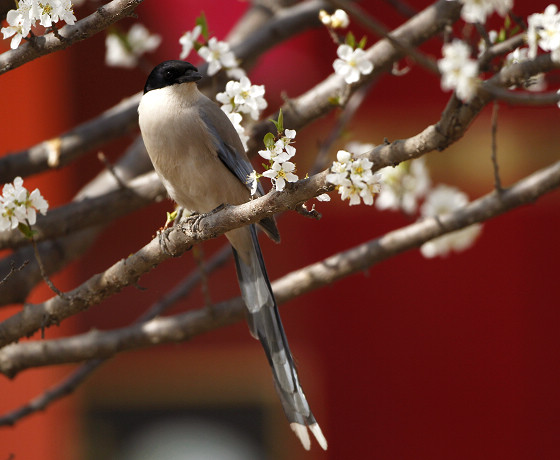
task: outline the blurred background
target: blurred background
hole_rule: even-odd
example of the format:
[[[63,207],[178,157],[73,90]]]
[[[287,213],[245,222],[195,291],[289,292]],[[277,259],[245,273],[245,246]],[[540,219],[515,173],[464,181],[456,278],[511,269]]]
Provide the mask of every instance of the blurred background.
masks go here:
[[[259,343],[250,337],[245,323],[215,331],[190,342],[121,354],[103,366],[71,396],[9,427],[0,427],[0,459],[108,459],[113,460],[174,459],[328,459],[351,458],[400,459],[560,459],[560,308],[557,292],[560,218],[558,193],[553,193],[532,204],[485,223],[480,237],[472,249],[443,258],[425,259],[415,249],[323,289],[302,296],[281,307],[282,317],[308,400],[330,444],[325,453],[316,444],[306,453],[288,426],[274,390],[268,365]],[[43,57],[0,77],[0,96],[3,102],[1,154],[17,151],[59,134],[95,116],[142,89],[147,75],[141,71],[105,67],[104,33],[59,53]],[[407,216],[364,206],[350,207],[333,194],[331,202],[318,204],[324,218],[317,222],[289,212],[280,219],[281,246],[261,240],[271,280],[412,222]],[[406,60],[411,70],[402,77],[381,76],[331,155],[351,140],[376,144],[413,135],[438,120],[450,94],[441,92],[438,79]],[[297,97],[331,73],[336,50],[325,29],[318,28],[287,41],[259,60],[249,74],[253,83],[266,85],[267,117],[282,104],[282,90],[289,97]],[[560,111],[556,108],[512,107],[500,104],[498,127],[498,155],[502,182],[506,186],[558,159]],[[141,290],[133,287],[46,332],[46,338],[127,325],[197,266],[190,252],[166,263],[140,279]],[[179,36],[194,27],[195,18],[204,10],[213,36],[223,40],[250,3],[234,0],[205,2],[146,1],[137,9],[138,21],[164,38],[160,48],[146,57],[154,64],[180,56]],[[144,245],[162,224],[174,204],[167,200],[115,221],[84,256],[52,279],[59,288],[68,290]],[[433,182],[458,186],[474,199],[492,190],[490,107],[486,108],[462,140],[447,150],[426,156]],[[104,168],[93,151],[69,167],[25,179],[29,190],[39,186],[52,207],[62,205]],[[12,381],[0,377],[0,413],[11,411],[64,378],[75,366],[24,371]],[[296,162],[301,177],[311,165],[316,150],[336,121],[336,112],[298,132]],[[216,302],[240,295],[232,261],[210,278],[210,296]],[[369,13],[391,28],[407,20],[384,1],[361,2]],[[136,132],[106,146],[103,151],[113,162],[134,139]],[[545,9],[547,2],[515,3],[515,12],[522,16]],[[172,309],[177,312],[204,305],[199,291]],[[49,289],[39,286],[29,300],[37,303],[51,296]],[[434,39],[421,49],[440,58],[441,41]],[[207,257],[226,243],[223,238],[202,245]],[[352,21],[351,28],[358,37],[367,33],[369,46],[378,38]],[[1,319],[19,311],[20,305],[1,309]],[[557,75],[547,78],[551,91],[559,88]],[[90,11],[87,5],[75,11],[78,20]],[[409,1],[415,10],[428,6],[429,2]],[[118,23],[126,31],[134,19]],[[1,41],[1,51],[8,49],[9,41]]]

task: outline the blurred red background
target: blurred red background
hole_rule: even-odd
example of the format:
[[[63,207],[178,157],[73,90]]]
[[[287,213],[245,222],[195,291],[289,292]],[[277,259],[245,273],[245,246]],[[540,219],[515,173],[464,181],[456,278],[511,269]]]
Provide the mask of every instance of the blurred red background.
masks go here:
[[[268,366],[258,343],[251,338],[244,323],[208,334],[188,343],[123,354],[100,369],[76,394],[8,428],[0,428],[0,458],[72,459],[77,458],[116,458],[124,438],[131,439],[134,426],[142,433],[147,421],[184,410],[206,421],[213,410],[230,425],[236,426],[256,443],[265,458],[490,459],[560,459],[560,375],[559,304],[555,288],[560,247],[556,242],[560,220],[557,192],[535,203],[486,223],[475,247],[463,253],[429,261],[413,250],[321,290],[304,295],[281,308],[282,317],[310,404],[329,442],[329,450],[322,453],[316,445],[306,454],[291,433],[275,396]],[[64,52],[42,58],[2,76],[0,91],[6,109],[3,122],[3,152],[15,151],[54,136],[94,116],[144,87],[145,73],[105,67],[103,33]],[[363,206],[350,208],[333,195],[331,203],[318,205],[324,217],[317,223],[290,212],[280,219],[282,246],[261,240],[271,280],[411,222],[404,216]],[[374,143],[408,137],[437,121],[450,94],[440,92],[438,79],[407,62],[412,68],[404,77],[384,76],[378,81],[335,151],[351,139]],[[498,140],[501,178],[506,185],[558,159],[558,108],[515,108],[500,104]],[[294,98],[331,72],[336,49],[325,30],[317,29],[288,41],[260,60],[249,75],[254,83],[265,84],[270,114],[281,104],[281,91]],[[50,338],[96,327],[100,329],[126,325],[196,266],[190,253],[166,263],[141,279],[142,290],[131,288],[45,334]],[[178,38],[204,9],[212,33],[222,40],[249,4],[224,0],[201,3],[170,0],[166,2],[145,2],[137,9],[138,20],[163,37],[163,45],[148,58],[154,63],[179,57]],[[461,141],[444,152],[427,155],[433,182],[457,185],[473,199],[492,190],[493,174],[490,158],[490,111],[488,107]],[[82,260],[53,278],[60,288],[69,289],[147,243],[173,205],[167,201],[116,221]],[[93,152],[67,169],[25,179],[29,187],[39,186],[53,207],[62,204],[103,168]],[[25,371],[13,381],[0,380],[0,411],[10,411],[64,377],[71,367]],[[336,117],[331,114],[298,133],[296,158],[301,176]],[[209,281],[213,302],[239,295],[232,262]],[[405,21],[384,2],[369,2],[366,9],[392,28]],[[546,1],[514,6],[520,17],[545,8]],[[115,160],[131,137],[110,144],[103,152]],[[199,292],[174,309],[178,311],[203,305]],[[441,43],[434,39],[422,49],[438,57]],[[31,296],[34,303],[52,295],[42,286]],[[208,256],[226,241],[222,239],[203,245]],[[352,23],[357,35],[368,33],[370,45],[378,38]],[[18,310],[16,305],[1,311],[6,316]],[[422,9],[428,2],[410,2]],[[133,20],[120,23],[127,29]]]

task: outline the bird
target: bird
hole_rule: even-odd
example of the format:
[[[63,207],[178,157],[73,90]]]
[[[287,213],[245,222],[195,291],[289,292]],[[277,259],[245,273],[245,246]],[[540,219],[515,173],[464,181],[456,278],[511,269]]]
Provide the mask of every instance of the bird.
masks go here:
[[[250,187],[246,181],[253,169],[235,127],[219,106],[199,91],[197,83],[203,76],[194,65],[186,61],[170,60],[156,65],[147,78],[138,110],[141,134],[150,159],[168,194],[181,208],[204,215],[226,204],[238,205],[251,200]],[[292,429],[306,450],[310,449],[309,429],[321,447],[327,450],[327,441],[313,415],[301,386],[267,273],[259,243],[255,224],[228,231],[225,235],[232,246],[239,286],[246,308],[246,315],[250,333],[261,342],[271,368],[275,387],[284,411]],[[274,217],[261,219],[258,225],[275,242],[281,241]],[[258,197],[265,194],[260,183],[257,190]]]

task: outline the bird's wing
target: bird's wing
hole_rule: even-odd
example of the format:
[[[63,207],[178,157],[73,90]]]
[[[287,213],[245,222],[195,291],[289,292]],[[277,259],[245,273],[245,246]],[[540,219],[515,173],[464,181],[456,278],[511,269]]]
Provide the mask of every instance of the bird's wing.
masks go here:
[[[245,153],[239,136],[226,114],[207,98],[203,98],[203,110],[200,110],[200,116],[213,138],[218,157],[230,172],[236,177],[250,190],[251,188],[248,182],[248,177],[254,170]],[[275,218],[269,217],[258,222],[261,227],[274,242],[280,242],[280,235],[274,219]],[[261,183],[257,183],[257,195],[262,197],[265,193]]]
[[[248,176],[252,173],[254,169],[244,153],[243,147],[238,135],[227,116],[213,103],[215,110],[200,112],[201,117],[207,128],[213,137],[218,157],[227,168],[250,190],[250,184],[248,184]],[[264,195],[264,190],[261,184],[258,182],[257,191],[260,196]],[[217,128],[217,122],[220,122],[221,129]],[[220,114],[216,113],[216,109]]]

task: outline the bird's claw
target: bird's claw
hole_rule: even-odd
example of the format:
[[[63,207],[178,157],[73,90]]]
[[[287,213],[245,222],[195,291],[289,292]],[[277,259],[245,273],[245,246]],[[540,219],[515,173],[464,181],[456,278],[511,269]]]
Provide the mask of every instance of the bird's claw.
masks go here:
[[[191,227],[192,231],[196,233],[200,232],[200,225],[203,219],[216,213],[223,209],[228,205],[224,204],[220,204],[219,206],[212,210],[206,213],[201,214],[197,213],[194,213],[189,216],[190,219],[192,219]]]
[[[165,254],[170,257],[176,257],[181,254],[173,253],[169,248],[171,243],[169,235],[174,229],[171,227],[167,228],[161,228],[157,233],[158,238],[161,250]]]

